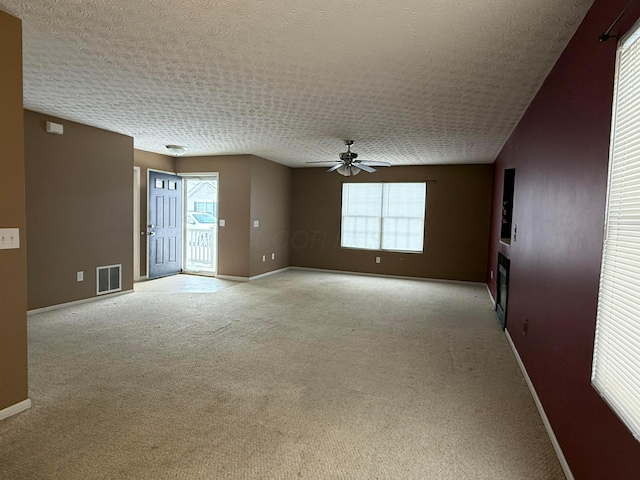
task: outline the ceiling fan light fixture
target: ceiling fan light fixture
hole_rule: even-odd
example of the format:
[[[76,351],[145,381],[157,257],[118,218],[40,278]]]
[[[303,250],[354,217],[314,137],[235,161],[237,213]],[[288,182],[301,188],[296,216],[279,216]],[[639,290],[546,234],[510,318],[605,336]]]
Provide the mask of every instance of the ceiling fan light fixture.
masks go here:
[[[375,173],[376,169],[372,166],[383,166],[388,167],[392,165],[389,162],[383,161],[356,160],[359,154],[351,151],[351,146],[355,143],[351,140],[345,140],[344,142],[347,147],[347,152],[343,152],[339,154],[340,161],[335,165],[328,169],[327,172],[332,172],[336,171],[339,174],[346,177],[357,175],[362,170],[368,173]],[[330,163],[327,161],[309,161],[308,163]]]
[[[183,155],[188,149],[188,147],[179,145],[165,145],[166,149],[168,150],[170,154],[177,157]]]
[[[359,168],[348,165],[343,165],[336,169],[338,173],[346,177],[357,175],[360,171],[360,169]]]

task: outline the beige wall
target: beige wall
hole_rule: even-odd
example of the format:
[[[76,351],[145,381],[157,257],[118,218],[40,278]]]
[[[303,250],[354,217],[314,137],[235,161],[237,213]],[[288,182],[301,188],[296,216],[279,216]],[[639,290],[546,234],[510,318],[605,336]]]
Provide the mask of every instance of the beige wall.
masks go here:
[[[289,228],[290,224],[291,168],[254,156],[252,160],[251,183],[251,221],[259,220],[259,227],[251,227],[250,242],[251,247],[250,258],[250,277],[289,266]],[[275,253],[275,259],[271,258]]]
[[[140,232],[136,233],[140,236],[140,270],[139,275],[142,277],[146,275],[148,266],[147,257],[147,236],[139,233],[146,230],[148,207],[148,196],[147,183],[148,179],[147,175],[149,169],[175,173],[175,161],[174,157],[144,151],[135,149],[134,152],[134,165],[140,168]]]
[[[0,11],[0,30],[2,37],[0,44],[0,63],[2,67],[0,78],[0,98],[2,98],[0,112],[0,141],[2,145],[0,152],[0,167],[2,171],[0,178],[0,228],[19,228],[20,238],[20,249],[0,250],[0,411],[27,399],[28,395],[27,374],[27,325],[26,320],[27,300],[26,259],[26,225],[24,191],[25,186],[22,90],[22,53],[21,24],[20,20]]]
[[[84,299],[96,296],[96,267],[122,263],[122,290],[131,290],[133,286],[133,138],[126,136],[33,112],[26,110],[25,115],[25,147],[28,254],[28,309],[34,309]],[[64,135],[47,134],[45,127],[47,119],[64,125]],[[84,271],[84,282],[76,282],[76,271]]]
[[[225,219],[226,225],[218,228],[218,275],[245,277],[250,277],[250,225],[251,177],[252,155],[230,155],[228,156],[186,157],[176,159],[176,172],[180,174],[187,173],[210,173],[217,172],[219,176],[218,207],[218,219]]]
[[[218,217],[226,222],[225,227],[219,227],[218,252],[218,274],[246,278],[289,266],[288,236],[290,213],[290,200],[291,168],[251,155],[231,155],[227,156],[193,157],[180,158],[176,160],[176,171],[180,173],[219,173]],[[259,220],[259,227],[253,227],[253,220]],[[271,259],[271,253],[275,253],[275,260]],[[266,255],[266,262],[262,261],[262,255]]]
[[[294,169],[291,205],[291,265],[296,266],[406,276],[484,282],[486,278],[492,183],[492,165],[458,165],[454,166],[412,166],[381,168],[374,174],[361,173],[348,179],[336,173],[329,173],[323,168]],[[363,182],[385,182],[428,181],[424,253],[418,254],[340,249],[341,207],[341,188],[344,181]],[[381,256],[381,264],[375,264],[375,256]]]

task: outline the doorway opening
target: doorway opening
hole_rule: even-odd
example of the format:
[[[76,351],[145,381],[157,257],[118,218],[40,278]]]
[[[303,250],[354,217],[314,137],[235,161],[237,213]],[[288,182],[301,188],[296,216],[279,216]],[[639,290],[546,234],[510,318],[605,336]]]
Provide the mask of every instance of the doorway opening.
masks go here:
[[[217,271],[218,237],[218,179],[217,175],[196,176],[184,176],[185,186],[184,217],[185,232],[184,237],[184,272],[190,273],[215,276]]]

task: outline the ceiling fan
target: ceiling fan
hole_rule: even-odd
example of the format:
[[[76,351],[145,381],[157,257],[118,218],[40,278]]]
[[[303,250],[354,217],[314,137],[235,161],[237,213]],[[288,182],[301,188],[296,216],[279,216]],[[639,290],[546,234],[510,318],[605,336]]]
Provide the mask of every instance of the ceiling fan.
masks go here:
[[[339,156],[340,160],[335,160],[338,164],[326,170],[329,172],[335,171],[344,176],[352,176],[357,174],[362,170],[372,174],[377,170],[371,167],[375,166],[382,167],[388,167],[392,165],[389,162],[361,160],[357,160],[358,154],[350,150],[354,142],[353,140],[345,140],[344,142],[347,147],[347,152],[340,153]],[[333,161],[315,161],[307,163],[324,163],[335,162]]]

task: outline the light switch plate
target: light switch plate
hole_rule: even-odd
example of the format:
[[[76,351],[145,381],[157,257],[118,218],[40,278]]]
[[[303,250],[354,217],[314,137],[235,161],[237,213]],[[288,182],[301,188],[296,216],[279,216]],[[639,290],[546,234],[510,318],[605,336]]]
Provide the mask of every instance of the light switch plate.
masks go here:
[[[259,227],[259,220],[254,220],[253,223],[253,227]]]
[[[220,219],[219,221],[219,225],[220,227],[224,227],[226,223],[227,222],[223,219]]]
[[[19,228],[5,228],[0,230],[0,249],[16,249],[20,248],[19,233]]]

